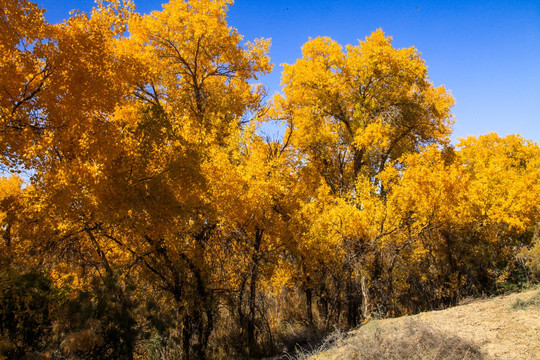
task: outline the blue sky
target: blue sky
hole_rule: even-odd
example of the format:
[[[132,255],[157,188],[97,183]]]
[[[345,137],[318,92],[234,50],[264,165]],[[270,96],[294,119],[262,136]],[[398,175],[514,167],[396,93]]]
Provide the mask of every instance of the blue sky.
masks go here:
[[[453,111],[456,118],[453,138],[496,132],[503,136],[515,133],[540,143],[540,1],[418,1],[329,1],[237,0],[229,11],[228,22],[249,40],[259,37],[272,38],[271,58],[275,65],[274,72],[260,80],[272,93],[280,90],[281,63],[294,63],[301,54],[301,47],[310,37],[329,36],[342,44],[356,44],[379,27],[394,38],[393,45],[398,48],[414,46],[422,53],[422,57],[426,62],[431,79],[436,86],[445,85],[452,93],[456,101]],[[54,0],[33,0],[47,10],[46,19],[54,24],[69,16],[69,11],[76,8],[87,12],[94,5],[91,0],[64,1]],[[138,11],[144,13],[161,8],[161,1],[135,0]]]

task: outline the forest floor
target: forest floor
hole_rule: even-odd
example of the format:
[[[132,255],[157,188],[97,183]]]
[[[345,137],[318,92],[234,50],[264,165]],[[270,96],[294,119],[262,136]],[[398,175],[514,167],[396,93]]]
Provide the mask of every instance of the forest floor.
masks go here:
[[[439,311],[432,311],[393,319],[373,320],[357,329],[328,341],[318,349],[302,354],[299,359],[325,360],[336,359],[493,359],[508,359],[523,360],[540,359],[540,289],[533,290],[490,298],[480,299],[466,299],[458,306]]]

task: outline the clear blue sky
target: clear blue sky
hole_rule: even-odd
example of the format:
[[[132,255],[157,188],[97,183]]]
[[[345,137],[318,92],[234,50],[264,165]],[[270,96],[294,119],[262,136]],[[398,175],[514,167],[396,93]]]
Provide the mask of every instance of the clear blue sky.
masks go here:
[[[540,0],[514,1],[384,1],[258,0],[237,0],[229,11],[228,22],[249,40],[259,37],[272,38],[271,58],[275,65],[274,72],[260,81],[273,93],[280,90],[281,63],[294,63],[301,54],[301,47],[310,37],[329,36],[342,44],[356,44],[378,27],[394,38],[393,45],[398,48],[415,46],[421,53],[428,66],[428,72],[435,85],[444,85],[451,90],[456,102],[453,112],[456,118],[453,138],[496,132],[503,136],[516,133],[540,143]],[[94,5],[91,0],[64,1],[56,0],[37,0],[38,4],[47,10],[46,17],[48,21],[55,23],[67,18],[69,11],[76,8],[87,12]],[[135,0],[138,11],[144,13],[161,8],[161,1]]]

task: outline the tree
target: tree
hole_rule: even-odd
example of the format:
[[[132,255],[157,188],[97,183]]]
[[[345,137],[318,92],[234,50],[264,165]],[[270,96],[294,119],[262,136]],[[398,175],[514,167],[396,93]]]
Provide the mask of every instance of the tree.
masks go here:
[[[284,89],[284,98],[277,97],[276,102],[281,109],[283,117],[293,123],[294,133],[292,143],[300,148],[322,175],[335,194],[346,194],[351,188],[359,175],[374,176],[405,153],[418,151],[420,145],[448,142],[452,120],[450,112],[453,100],[443,87],[435,88],[429,81],[425,65],[415,48],[393,49],[390,38],[385,37],[380,29],[356,46],[347,45],[345,54],[340,45],[328,38],[316,38],[303,45],[303,57],[294,64],[285,66],[283,77]]]
[[[404,308],[410,307],[412,312],[436,304],[443,306],[456,303],[460,295],[495,291],[508,281],[519,282],[519,270],[516,266],[516,250],[528,245],[532,241],[533,230],[538,218],[538,208],[532,199],[537,196],[538,186],[537,145],[514,135],[502,138],[493,133],[478,137],[469,137],[460,141],[455,148],[438,148],[430,145],[419,153],[406,155],[403,160],[403,168],[399,171],[386,171],[386,181],[392,182],[392,189],[388,195],[387,206],[390,212],[401,218],[405,248],[397,257],[393,268],[395,280],[393,298],[397,298]]]
[[[219,224],[216,212],[220,204],[213,204],[208,192],[211,164],[216,161],[234,161],[228,157],[230,138],[241,138],[249,113],[256,114],[263,91],[248,82],[271,69],[267,55],[269,42],[261,39],[241,47],[241,37],[236,30],[228,27],[225,19],[228,1],[171,1],[162,11],[143,16],[134,13],[128,4],[117,2],[97,6],[90,15],[79,13],[59,25],[50,26],[43,21],[41,10],[20,1],[18,12],[32,12],[48,31],[43,37],[43,51],[34,54],[40,47],[36,45],[29,51],[17,48],[17,38],[11,50],[22,57],[30,57],[36,65],[26,71],[29,77],[40,74],[41,80],[31,80],[26,87],[35,86],[32,92],[20,84],[21,94],[3,93],[2,121],[10,130],[15,119],[21,125],[4,138],[4,162],[13,169],[18,166],[33,171],[31,185],[26,192],[39,222],[27,229],[42,229],[30,236],[36,246],[41,242],[57,254],[47,259],[56,271],[75,271],[66,262],[80,265],[79,275],[88,276],[88,269],[106,279],[136,265],[140,276],[156,283],[156,287],[176,303],[185,357],[204,356],[217,311],[212,264],[215,259],[205,251],[215,246],[220,239],[213,234]],[[15,26],[23,26],[26,18],[21,16],[12,21]],[[16,32],[5,36],[19,36]]]
[[[333,241],[346,249],[341,260],[350,282],[344,287],[348,293],[363,293],[362,301],[348,296],[349,325],[356,325],[358,305],[363,301],[365,311],[369,312],[369,293],[380,291],[381,285],[375,284],[382,275],[382,238],[394,232],[396,224],[386,215],[385,198],[388,191],[377,176],[388,167],[399,167],[399,158],[405,154],[416,152],[425,144],[447,144],[452,120],[450,109],[454,101],[443,87],[435,88],[429,81],[425,65],[415,48],[394,49],[390,40],[378,29],[357,46],[347,46],[344,54],[340,45],[328,38],[315,38],[304,45],[302,58],[292,65],[287,65],[283,74],[284,96],[277,96],[275,102],[279,110],[279,116],[287,121],[292,132],[291,141],[305,159],[304,172],[319,179],[314,181],[316,187],[329,188],[315,193],[325,194],[326,211],[316,216],[324,218]],[[355,277],[362,278],[360,287],[352,281]]]

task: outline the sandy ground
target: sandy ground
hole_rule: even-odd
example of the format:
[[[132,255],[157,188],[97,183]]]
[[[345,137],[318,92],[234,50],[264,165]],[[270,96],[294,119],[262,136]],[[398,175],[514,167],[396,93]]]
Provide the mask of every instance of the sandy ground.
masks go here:
[[[422,313],[412,317],[422,322],[426,322],[435,328],[476,342],[490,356],[496,359],[521,359],[525,360],[540,359],[540,307],[530,307],[524,310],[512,309],[512,305],[519,298],[526,301],[535,295],[539,290],[523,292],[489,299],[475,300],[470,303],[441,311]]]
[[[540,307],[529,307],[525,309],[512,309],[512,305],[519,298],[526,301],[537,294],[540,289],[521,293],[517,293],[493,298],[471,300],[462,305],[439,311],[427,312],[408,317],[384,320],[381,322],[401,322],[414,320],[425,323],[434,328],[472,341],[479,345],[488,356],[494,359],[531,360],[540,359]]]

